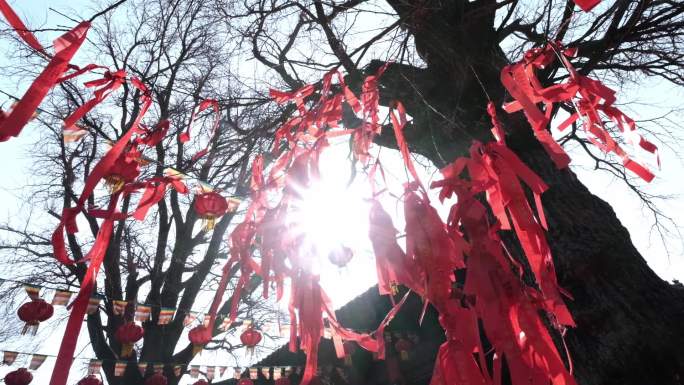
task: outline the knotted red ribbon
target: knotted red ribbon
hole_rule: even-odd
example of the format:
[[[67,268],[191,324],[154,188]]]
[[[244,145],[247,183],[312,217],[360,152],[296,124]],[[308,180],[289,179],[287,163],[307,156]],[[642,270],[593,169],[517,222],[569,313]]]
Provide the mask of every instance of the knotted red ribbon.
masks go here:
[[[617,125],[629,142],[654,155],[658,164],[657,147],[637,133],[635,123],[612,104],[616,101],[615,92],[597,80],[589,78],[578,73],[567,58],[576,54],[576,49],[564,49],[558,42],[553,42],[542,48],[536,48],[527,52],[522,61],[505,67],[500,74],[502,83],[515,100],[503,106],[508,113],[523,110],[536,136],[559,169],[568,166],[569,158],[563,149],[552,137],[547,129],[554,103],[569,103],[575,106],[576,112],[557,127],[562,131],[578,120],[582,118],[582,127],[587,134],[590,141],[605,153],[612,152],[619,156],[624,166],[649,183],[654,176],[645,166],[633,160],[611,136],[606,128],[600,113],[606,116]],[[559,59],[570,75],[566,82],[544,88],[536,77],[536,69],[545,67],[557,58]],[[538,108],[538,103],[545,103],[545,113]]]
[[[80,106],[68,117],[64,121],[64,129],[70,129],[88,112],[101,102],[114,91],[120,87],[126,81],[126,73],[122,70],[112,72],[107,70],[102,78],[84,83],[87,88],[100,87],[94,91],[94,97]]]

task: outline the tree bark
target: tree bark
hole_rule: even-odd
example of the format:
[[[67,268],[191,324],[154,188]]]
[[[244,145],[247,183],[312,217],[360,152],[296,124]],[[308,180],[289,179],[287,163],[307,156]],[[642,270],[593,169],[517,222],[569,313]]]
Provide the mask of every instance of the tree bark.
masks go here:
[[[577,323],[577,328],[569,330],[565,338],[574,364],[574,373],[580,385],[619,384],[623,385],[680,384],[684,381],[684,351],[679,347],[684,337],[684,288],[680,285],[672,285],[660,279],[649,267],[632,243],[628,232],[619,221],[611,205],[590,193],[571,170],[558,170],[531,133],[531,129],[520,113],[510,116],[500,113],[501,117],[508,129],[507,140],[509,147],[549,185],[549,189],[542,197],[549,226],[548,240],[552,250],[560,284],[572,294],[575,299],[566,301]],[[383,100],[387,102],[395,97],[393,90],[412,76],[414,93],[407,103],[407,111],[415,120],[405,131],[412,150],[425,156],[439,167],[465,154],[472,140],[491,141],[489,118],[485,112],[487,100],[483,92],[457,82],[459,76],[451,77],[443,69],[409,69],[404,66],[391,68],[382,79],[385,90]],[[492,66],[477,69],[483,86],[500,106],[504,93]],[[389,129],[378,140],[378,144],[396,147]],[[468,51],[454,52],[451,63],[468,63],[463,57]],[[493,50],[491,63],[501,63],[500,52]],[[455,97],[447,93],[472,94],[468,97]],[[373,63],[369,68],[377,67],[380,63]]]
[[[619,221],[611,205],[590,193],[571,170],[558,170],[534,137],[528,124],[521,113],[510,115],[501,112],[499,116],[507,127],[507,143],[550,187],[542,198],[549,226],[548,239],[553,255],[560,284],[572,294],[575,299],[566,301],[578,326],[568,331],[565,338],[574,364],[574,373],[580,385],[619,384],[623,385],[680,384],[684,381],[684,350],[679,346],[684,339],[684,286],[666,283],[652,271],[632,243],[628,232]],[[489,96],[499,106],[504,100],[505,92],[499,80],[499,71],[507,61],[494,34],[492,14],[468,11],[469,17],[463,18],[465,8],[492,3],[487,1],[471,2],[455,1],[447,7],[430,0],[408,2],[388,0],[399,16],[407,20],[407,27],[414,36],[417,49],[428,65],[424,70],[403,65],[392,65],[381,80],[383,87],[382,101],[387,103],[394,98],[405,99],[408,112],[414,119],[404,132],[412,150],[426,156],[439,168],[465,154],[472,140],[489,141],[491,124],[485,110]],[[440,12],[426,11],[421,20],[414,20],[420,4],[431,5]],[[388,134],[378,139],[378,144],[396,146],[390,130],[383,130]],[[373,62],[367,70],[372,71],[383,63]]]
[[[684,288],[678,285],[671,285],[659,278],[649,267],[632,243],[628,232],[619,221],[612,207],[604,201],[590,193],[571,170],[558,171],[528,130],[520,127],[518,133],[509,139],[509,145],[550,187],[542,198],[549,225],[548,240],[552,250],[560,284],[571,293],[574,299],[566,301],[578,326],[568,331],[566,338],[574,364],[576,378],[581,385],[617,384],[680,384],[684,376],[684,352],[680,346],[684,333]]]

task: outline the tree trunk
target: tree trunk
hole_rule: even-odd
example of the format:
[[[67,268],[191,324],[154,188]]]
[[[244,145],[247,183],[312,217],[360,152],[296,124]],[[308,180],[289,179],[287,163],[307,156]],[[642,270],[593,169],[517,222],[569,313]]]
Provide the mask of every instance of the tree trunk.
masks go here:
[[[544,179],[550,188],[542,197],[549,225],[548,239],[552,250],[560,284],[572,294],[575,299],[566,301],[577,323],[577,328],[569,330],[566,338],[575,366],[575,375],[581,385],[616,384],[680,384],[684,376],[684,353],[680,346],[684,333],[684,288],[661,280],[649,267],[632,243],[628,232],[621,224],[610,205],[590,193],[571,170],[558,171],[528,130],[520,132],[509,140],[509,146]]]
[[[500,116],[509,131],[507,137],[508,146],[550,186],[542,198],[549,226],[548,239],[553,254],[560,285],[572,293],[574,300],[566,300],[578,326],[569,330],[565,338],[574,364],[574,373],[580,385],[619,384],[623,385],[684,384],[684,350],[679,346],[684,339],[684,287],[664,282],[653,272],[633,245],[628,232],[621,224],[611,206],[589,192],[572,171],[557,169],[532,134],[531,129],[520,112],[511,116],[501,112]],[[465,154],[472,140],[493,140],[489,131],[491,124],[485,110],[488,96],[500,106],[506,93],[499,80],[499,72],[506,61],[495,35],[491,34],[493,17],[481,11],[482,19],[460,17],[464,11],[457,6],[433,5],[439,11],[424,15],[420,25],[415,22],[415,4],[410,7],[404,2],[388,0],[389,4],[409,23],[407,27],[414,36],[418,51],[427,63],[427,70],[400,65],[391,66],[381,80],[384,87],[382,100],[386,103],[395,98],[404,101],[415,122],[404,130],[413,151],[426,155],[438,168]],[[396,145],[389,129],[378,141],[379,145]],[[367,70],[372,71],[382,63],[372,63]]]

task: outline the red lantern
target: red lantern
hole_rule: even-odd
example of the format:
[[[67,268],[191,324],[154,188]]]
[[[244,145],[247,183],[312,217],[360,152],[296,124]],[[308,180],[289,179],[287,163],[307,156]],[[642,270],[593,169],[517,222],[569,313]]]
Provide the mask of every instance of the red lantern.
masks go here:
[[[211,191],[200,194],[195,197],[194,207],[200,218],[201,218],[206,222],[204,227],[207,231],[213,229],[216,218],[217,218],[225,214],[229,208],[226,198],[216,192]]]
[[[242,343],[248,347],[254,347],[261,341],[262,337],[261,333],[253,328],[249,327],[241,334],[240,339]]]
[[[97,377],[94,375],[90,375],[78,381],[77,385],[103,385],[102,381]]]
[[[30,384],[33,378],[32,374],[25,368],[20,368],[16,370],[9,373],[5,376],[4,381],[6,385],[26,385]]]
[[[411,342],[403,338],[400,338],[395,344],[395,349],[400,353],[401,359],[405,361],[408,360],[409,356],[409,352],[413,345]]]
[[[240,339],[242,343],[246,346],[248,354],[253,354],[255,346],[258,345],[262,338],[261,333],[250,326],[240,335]]]
[[[53,315],[54,309],[52,305],[41,299],[36,299],[22,305],[17,312],[19,318],[26,323],[22,331],[22,335],[30,331],[34,336],[40,323],[48,319]]]
[[[208,382],[202,379],[197,381],[192,385],[208,385]]]
[[[357,345],[352,341],[348,340],[343,343],[344,357],[344,361],[346,366],[352,366],[352,354],[356,351]]]
[[[145,382],[145,385],[167,385],[167,380],[165,376],[157,373],[148,378]]]
[[[191,330],[188,335],[189,340],[193,345],[193,356],[202,351],[204,346],[211,341],[212,337],[211,333],[209,329],[203,325],[199,325]]]
[[[122,357],[126,357],[130,356],[134,344],[144,337],[144,329],[140,326],[132,322],[128,322],[118,328],[115,334],[116,339],[122,344]]]
[[[252,379],[246,378],[241,378],[237,383],[237,385],[254,385],[253,381],[250,380]]]
[[[344,246],[340,246],[335,248],[329,253],[328,257],[329,261],[340,268],[346,266],[351,260],[353,256],[353,251],[348,247]]]

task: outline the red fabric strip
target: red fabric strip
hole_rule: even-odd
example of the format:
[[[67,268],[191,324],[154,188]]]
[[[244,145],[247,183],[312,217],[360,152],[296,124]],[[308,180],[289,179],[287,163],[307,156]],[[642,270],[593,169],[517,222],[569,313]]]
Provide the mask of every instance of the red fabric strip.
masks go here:
[[[121,86],[125,82],[126,74],[122,69],[113,73],[109,71],[105,72],[104,78],[84,83],[86,87],[93,87],[102,86],[102,87],[94,91],[94,98],[89,100],[80,106],[68,117],[64,121],[64,128],[67,129],[72,128],[83,116],[106,98],[110,94]]]
[[[50,381],[50,385],[65,385],[67,381],[70,368],[72,364],[75,350],[83,321],[91,295],[95,287],[98,272],[107,250],[113,229],[114,219],[108,218],[102,224],[92,248],[87,254],[86,259],[90,261],[88,268],[84,277],[78,294],[72,305],[72,308]],[[115,194],[110,201],[109,208],[110,212],[114,212],[119,198],[119,194]]]
[[[17,136],[29,121],[40,104],[49,91],[58,81],[67,68],[69,62],[80,47],[85,39],[90,23],[83,21],[73,29],[55,40],[54,44],[55,50],[55,54],[40,75],[36,78],[20,100],[5,119],[0,122],[0,141],[5,141],[13,136]]]
[[[28,29],[11,7],[5,0],[0,0],[0,11],[6,19],[8,23],[27,44],[34,49],[48,56],[50,56],[45,51],[43,46],[38,41],[34,35]]]

